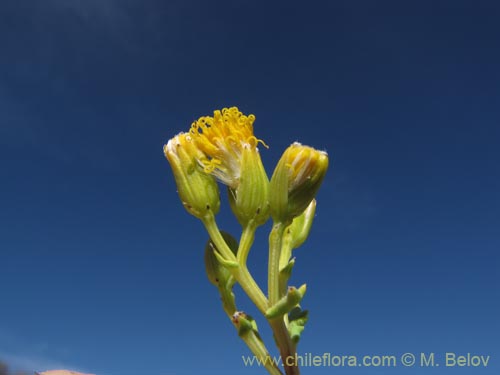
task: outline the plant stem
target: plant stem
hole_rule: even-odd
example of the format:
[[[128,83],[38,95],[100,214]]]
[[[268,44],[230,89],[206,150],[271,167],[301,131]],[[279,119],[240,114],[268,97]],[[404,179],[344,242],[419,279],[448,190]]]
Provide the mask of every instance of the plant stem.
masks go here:
[[[280,299],[279,276],[279,264],[281,245],[281,240],[284,228],[288,225],[276,222],[270,235],[269,272],[268,276],[269,296],[274,302],[268,300],[247,269],[246,264],[242,267],[238,260],[247,262],[246,258],[249,248],[253,241],[253,234],[251,229],[245,228],[242,235],[244,254],[238,259],[233,253],[226,243],[219,230],[213,214],[207,214],[202,221],[211,239],[219,252],[224,259],[231,262],[238,263],[238,267],[228,268],[235,279],[246,293],[259,310],[264,315],[268,308]],[[278,345],[286,375],[299,375],[300,373],[295,360],[295,349],[288,332],[282,317],[269,322]],[[293,365],[287,365],[287,358],[293,357]]]
[[[273,331],[279,350],[285,372],[286,375],[300,375],[300,371],[298,366],[296,362],[295,353],[295,347],[290,338],[288,331],[282,318],[278,318],[269,322]]]
[[[280,297],[284,296],[287,291],[287,286],[289,275],[283,275],[281,272],[288,264],[290,260],[292,252],[292,244],[289,226],[284,229],[284,233],[282,237],[280,257],[279,260],[279,269],[280,273],[279,278],[279,287]],[[285,316],[285,321],[288,327],[288,318],[289,317]]]
[[[243,229],[239,244],[237,255],[238,263],[242,266],[246,266],[249,251],[253,243],[255,236],[256,227],[253,220],[250,220],[246,226]]]
[[[268,289],[269,305],[272,306],[277,303],[282,296],[280,285],[279,268],[280,255],[282,246],[282,241],[284,230],[290,223],[275,222],[269,237]],[[291,340],[283,316],[269,321],[273,331],[280,353],[285,371],[286,375],[299,375],[300,371],[295,360],[295,346]],[[293,358],[292,363],[289,362],[289,358]]]
[[[242,339],[252,352],[260,361],[271,375],[283,375],[277,365],[273,360],[262,341],[259,340],[253,332],[252,332],[247,335],[243,336]]]
[[[232,268],[228,268],[235,279],[246,293],[262,314],[265,314],[268,307],[268,300],[249,272],[246,266],[244,267],[239,266]],[[211,239],[222,256],[225,259],[232,262],[238,262],[236,257],[226,243],[219,230],[215,221],[213,214],[208,214],[202,220]]]
[[[281,249],[282,240],[284,229],[287,226],[280,222],[277,223],[275,222],[269,237],[269,250],[268,273],[268,292],[269,302],[270,306],[275,305],[282,296],[280,292],[279,283],[279,264]]]

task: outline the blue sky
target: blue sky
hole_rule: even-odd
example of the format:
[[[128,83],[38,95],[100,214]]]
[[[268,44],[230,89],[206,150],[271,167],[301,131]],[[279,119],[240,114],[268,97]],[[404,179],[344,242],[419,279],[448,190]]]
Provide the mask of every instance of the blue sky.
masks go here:
[[[500,367],[500,172],[500,25],[500,5],[493,1],[348,1],[274,2],[66,0],[26,1],[3,0],[0,5],[0,358],[21,369],[38,370],[61,366],[106,375],[258,374],[259,368],[244,368],[240,356],[247,353],[220,307],[216,290],[205,279],[202,250],[207,237],[200,223],[182,209],[162,147],[174,134],[187,129],[192,121],[219,108],[236,105],[244,112],[256,114],[255,133],[271,147],[261,153],[269,175],[283,150],[295,140],[330,152],[331,167],[318,196],[317,214],[310,239],[298,252],[292,283],[309,285],[303,305],[312,312],[299,352],[364,355],[426,352],[491,355],[488,368],[423,369],[419,368],[308,368],[306,374],[498,374]],[[267,226],[260,231],[248,264],[259,282],[265,285]],[[238,228],[225,204],[219,217],[220,226],[238,235]],[[237,288],[241,309],[258,314]],[[273,345],[265,322],[260,321],[263,335]]]

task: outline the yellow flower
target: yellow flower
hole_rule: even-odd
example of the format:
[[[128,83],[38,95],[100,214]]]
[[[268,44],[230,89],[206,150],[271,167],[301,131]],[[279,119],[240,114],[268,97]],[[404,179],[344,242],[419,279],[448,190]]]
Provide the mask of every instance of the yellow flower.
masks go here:
[[[216,110],[213,117],[207,116],[202,117],[193,123],[190,130],[190,133],[197,147],[206,155],[198,160],[203,165],[205,172],[212,174],[224,184],[234,189],[238,187],[242,171],[242,164],[244,153],[247,151],[258,154],[257,146],[260,141],[266,148],[267,146],[263,141],[256,138],[253,133],[253,124],[255,120],[255,116],[251,114],[247,116],[241,113],[236,106],[220,110]]]
[[[197,156],[197,160],[203,167],[205,172],[214,176],[224,184],[228,186],[231,207],[239,222],[245,227],[252,219],[254,224],[262,225],[269,218],[269,180],[263,166],[257,146],[259,142],[266,146],[264,142],[256,138],[253,133],[253,123],[255,119],[254,115],[245,115],[240,112],[237,107],[232,107],[214,111],[214,117],[206,116],[202,117],[193,123],[189,133],[200,152]]]

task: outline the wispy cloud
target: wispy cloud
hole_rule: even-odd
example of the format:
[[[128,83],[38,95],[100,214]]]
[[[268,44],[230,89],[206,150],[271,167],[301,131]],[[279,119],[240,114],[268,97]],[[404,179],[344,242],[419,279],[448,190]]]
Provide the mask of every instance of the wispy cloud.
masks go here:
[[[34,340],[27,340],[21,336],[12,333],[0,327],[0,361],[6,362],[10,368],[20,371],[43,371],[51,369],[62,369],[64,368],[82,372],[86,372],[80,366],[76,366],[63,360],[58,359],[57,357],[66,357],[68,354],[68,348],[64,347],[53,347],[46,341]]]
[[[69,368],[70,366],[59,361],[51,359],[41,357],[33,356],[26,356],[15,354],[8,352],[0,350],[0,359],[5,362],[9,364],[9,366],[17,370],[30,371],[43,371],[48,369]]]

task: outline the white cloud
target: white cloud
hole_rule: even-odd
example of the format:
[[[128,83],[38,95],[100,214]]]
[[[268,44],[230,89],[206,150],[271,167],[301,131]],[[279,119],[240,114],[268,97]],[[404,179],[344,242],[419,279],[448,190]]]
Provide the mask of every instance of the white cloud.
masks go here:
[[[46,358],[19,355],[4,351],[0,350],[0,360],[5,362],[11,367],[17,370],[30,371],[42,371],[47,369],[56,368],[66,368],[67,366],[61,362]]]

